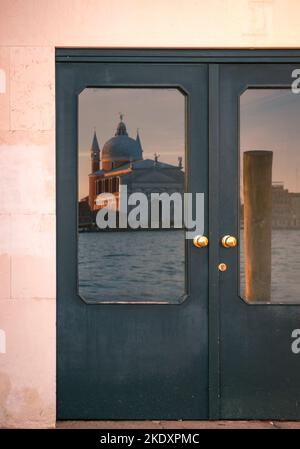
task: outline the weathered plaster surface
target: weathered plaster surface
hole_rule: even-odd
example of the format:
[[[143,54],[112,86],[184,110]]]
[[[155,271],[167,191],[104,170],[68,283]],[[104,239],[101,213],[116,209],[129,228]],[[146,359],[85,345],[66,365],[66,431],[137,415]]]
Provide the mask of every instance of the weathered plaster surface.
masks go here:
[[[1,70],[0,77],[0,131],[3,130],[9,129],[10,105],[10,91],[9,87],[10,83],[9,84],[10,72],[10,49],[6,47],[0,47],[0,72]]]
[[[47,299],[33,299],[11,300],[1,300],[1,326],[6,332],[6,354],[0,354],[3,359],[0,365],[0,422],[2,427],[52,427],[55,419],[54,399],[55,395],[55,384],[53,372],[55,368],[55,301]]]
[[[300,2],[295,0],[178,0],[110,0],[0,0],[0,236],[0,328],[6,333],[6,352],[0,354],[0,424],[7,427],[42,427],[53,426],[55,422],[55,127],[55,67],[54,60],[55,46],[76,47],[300,47]]]
[[[146,0],[128,0],[124,3],[120,0],[56,0],[36,0],[2,0],[1,7],[3,14],[1,14],[0,41],[4,46],[15,46],[24,45],[32,47],[39,46],[116,46],[197,47],[282,46],[299,46],[300,41],[299,30],[300,5],[298,0],[210,0],[154,0],[150,2]]]
[[[0,94],[0,243],[0,328],[5,333],[6,341],[5,350],[0,355],[0,427],[52,427],[55,421],[55,244],[55,113],[54,90],[55,74],[54,47],[24,47],[21,39],[18,46],[0,47],[0,69],[4,70],[6,75],[5,92]]]
[[[31,129],[39,131],[53,129],[54,121],[54,75],[55,67],[53,47],[12,47],[10,51],[10,84],[11,88],[10,103],[10,130],[27,130]]]

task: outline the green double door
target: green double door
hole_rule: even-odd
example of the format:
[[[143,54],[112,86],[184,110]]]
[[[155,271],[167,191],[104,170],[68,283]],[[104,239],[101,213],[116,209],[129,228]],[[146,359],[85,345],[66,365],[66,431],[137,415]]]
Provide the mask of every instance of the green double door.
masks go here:
[[[57,149],[57,419],[299,419],[298,403],[300,370],[297,339],[300,335],[299,284],[300,193],[297,116],[300,111],[296,72],[299,65],[278,62],[254,63],[245,51],[241,65],[235,56],[192,51],[126,51],[58,50],[56,59]],[[155,201],[161,193],[180,202],[169,208],[170,222],[159,210],[157,223],[153,225]],[[117,218],[117,227],[102,229],[99,225],[99,215],[110,202]],[[127,203],[126,227],[119,227],[120,212]],[[140,208],[143,201],[147,201],[147,224]]]

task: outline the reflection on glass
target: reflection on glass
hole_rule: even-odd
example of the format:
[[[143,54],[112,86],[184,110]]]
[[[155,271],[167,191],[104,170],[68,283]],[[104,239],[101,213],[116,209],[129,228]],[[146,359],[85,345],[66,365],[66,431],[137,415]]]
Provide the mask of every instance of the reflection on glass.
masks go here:
[[[183,228],[177,228],[174,223],[174,205],[171,200],[169,227],[163,218],[160,197],[155,199],[152,194],[184,195],[185,130],[185,98],[177,89],[120,89],[88,88],[79,95],[79,137],[78,160],[79,195],[78,216],[78,283],[80,296],[91,302],[170,302],[179,300],[185,293],[185,241]]]
[[[250,303],[300,303],[300,297],[300,178],[300,154],[299,150],[300,134],[299,120],[300,110],[300,98],[287,89],[248,89],[240,98],[240,247],[240,296]]]

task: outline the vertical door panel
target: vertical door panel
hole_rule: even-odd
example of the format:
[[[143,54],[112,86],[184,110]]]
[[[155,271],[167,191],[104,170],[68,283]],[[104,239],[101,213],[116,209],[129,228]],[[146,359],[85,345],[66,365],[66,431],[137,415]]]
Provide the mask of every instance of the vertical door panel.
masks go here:
[[[239,246],[232,248],[225,248],[220,244],[219,259],[227,264],[228,270],[220,274],[220,361],[221,417],[229,419],[299,419],[300,359],[292,347],[294,330],[299,328],[300,317],[299,298],[297,267],[300,262],[297,257],[298,240],[297,211],[298,186],[295,171],[298,163],[296,130],[289,123],[289,119],[295,123],[295,112],[300,109],[300,97],[295,98],[291,93],[292,73],[296,66],[285,64],[230,64],[220,66],[220,218],[219,238],[227,234],[239,237]],[[263,166],[266,160],[261,152],[267,150],[273,154],[272,174]],[[286,219],[291,216],[291,222],[278,224],[279,217]],[[242,180],[240,196],[239,184],[240,174],[244,176]],[[288,199],[293,205],[281,204]],[[294,247],[294,255],[286,249]],[[281,181],[285,184],[278,185],[277,181]]]
[[[126,304],[115,295],[113,303],[103,304],[106,295],[97,295],[90,301],[84,301],[78,294],[78,254],[77,203],[78,180],[77,175],[78,123],[78,95],[88,88],[180,89],[186,96],[186,117],[187,157],[186,161],[187,190],[192,193],[203,192],[207,200],[208,173],[207,132],[207,66],[199,64],[93,63],[57,63],[57,241],[58,351],[58,419],[203,419],[208,417],[208,303],[208,248],[197,249],[188,240],[186,254],[187,294],[184,300],[176,301],[160,297],[157,284],[152,292],[151,303],[143,304],[143,283],[140,279],[133,296],[129,291],[118,292],[127,297]],[[117,269],[114,278],[109,280],[119,287],[123,285]],[[106,280],[99,265],[99,281],[105,285]],[[138,300],[139,304],[130,302],[131,296]],[[117,233],[108,238],[118,239]],[[163,284],[161,277],[157,282]]]

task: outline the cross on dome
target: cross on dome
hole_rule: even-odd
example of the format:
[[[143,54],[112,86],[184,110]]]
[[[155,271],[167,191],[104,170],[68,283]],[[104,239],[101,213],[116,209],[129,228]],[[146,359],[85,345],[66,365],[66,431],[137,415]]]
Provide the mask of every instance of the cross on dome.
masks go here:
[[[123,121],[124,114],[123,113],[119,113],[120,121],[117,128],[115,135],[116,136],[120,136],[124,135],[128,136],[125,123]]]

